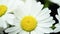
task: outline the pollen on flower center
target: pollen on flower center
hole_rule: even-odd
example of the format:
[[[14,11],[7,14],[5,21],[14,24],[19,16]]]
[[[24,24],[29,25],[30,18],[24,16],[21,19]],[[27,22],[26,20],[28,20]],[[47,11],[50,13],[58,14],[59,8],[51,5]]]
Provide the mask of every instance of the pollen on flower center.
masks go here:
[[[29,32],[33,31],[36,27],[37,25],[37,21],[34,17],[30,16],[25,16],[21,21],[21,28],[25,31]]]
[[[0,5],[0,17],[5,14],[7,10],[7,6],[4,5]]]

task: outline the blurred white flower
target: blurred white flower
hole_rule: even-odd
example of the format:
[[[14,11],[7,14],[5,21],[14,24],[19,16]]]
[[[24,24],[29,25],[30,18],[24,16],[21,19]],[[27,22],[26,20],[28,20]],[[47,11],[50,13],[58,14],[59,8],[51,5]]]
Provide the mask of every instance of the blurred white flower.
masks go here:
[[[16,25],[13,27],[11,27],[5,30],[6,33],[13,34],[18,34],[16,33],[21,34],[30,34],[28,33],[35,34],[40,34],[49,33],[53,30],[49,27],[51,27],[54,22],[55,24],[55,22],[51,16],[50,17],[50,12],[51,12],[48,8],[44,8],[42,11],[43,5],[39,2],[34,1],[36,0],[26,0],[25,2],[21,2],[19,6],[19,7],[14,10],[15,19],[14,20],[13,25]]]
[[[19,4],[19,1],[21,0],[0,0],[0,27],[6,28],[7,26],[7,22],[9,22],[9,24],[12,24],[10,22],[12,22],[13,17],[14,19],[14,15],[13,14],[9,14],[9,12],[10,12],[16,8]],[[11,20],[10,20],[10,19],[11,19]]]
[[[50,1],[59,5],[60,7],[60,0],[50,0]]]

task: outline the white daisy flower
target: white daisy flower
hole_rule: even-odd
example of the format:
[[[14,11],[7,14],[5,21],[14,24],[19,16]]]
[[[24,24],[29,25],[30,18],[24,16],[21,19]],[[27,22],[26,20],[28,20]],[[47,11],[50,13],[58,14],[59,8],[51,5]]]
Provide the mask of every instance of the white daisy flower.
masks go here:
[[[59,21],[59,23],[55,25],[56,27],[55,31],[58,32],[60,31],[60,8],[58,8],[57,12],[58,10],[58,15],[56,15],[56,17]]]
[[[50,1],[59,5],[60,7],[60,0],[50,0]]]
[[[12,27],[11,27],[5,30],[6,33],[11,34],[18,34],[16,33],[21,34],[40,34],[49,33],[53,30],[49,27],[51,27],[54,22],[55,24],[55,22],[51,16],[50,18],[50,13],[51,11],[47,8],[46,8],[42,10],[43,6],[40,2],[36,2],[35,0],[28,0],[24,2],[21,2],[19,7],[16,9],[15,8],[14,14],[16,17],[14,20],[14,24],[12,24],[16,26]]]
[[[6,21],[10,23],[8,24],[12,24],[9,22],[11,22],[13,21],[8,19],[13,19],[14,17],[13,18],[14,15],[8,13],[11,11],[15,8],[18,7],[16,6],[20,4],[18,2],[21,0],[15,0],[17,1],[13,0],[0,0],[0,27],[6,28],[7,26]]]

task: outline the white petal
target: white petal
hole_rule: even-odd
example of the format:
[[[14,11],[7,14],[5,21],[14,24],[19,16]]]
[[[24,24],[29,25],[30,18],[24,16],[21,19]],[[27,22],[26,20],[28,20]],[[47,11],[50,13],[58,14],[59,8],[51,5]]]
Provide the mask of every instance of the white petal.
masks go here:
[[[36,29],[32,31],[32,34],[39,34],[42,33],[40,34],[49,33],[53,31],[51,28],[47,27],[38,27],[38,25]]]
[[[60,15],[60,8],[58,8],[57,10],[58,12],[59,17]]]
[[[19,8],[15,9],[14,14],[16,17],[20,19],[21,18],[27,14],[23,14],[25,13],[21,10],[20,6]]]
[[[48,14],[52,11],[48,10],[48,8],[46,8],[42,10],[40,14],[35,17],[39,20],[43,20],[44,20],[48,18],[50,18],[50,14]],[[39,19],[39,18],[40,18],[41,19]]]
[[[54,32],[59,32],[60,31],[60,27],[56,27],[58,28],[54,29]]]
[[[40,1],[39,3],[34,0],[27,0],[23,9],[24,13],[27,14],[28,13],[30,15],[35,15],[39,13],[43,6],[44,5],[41,5]],[[40,7],[41,7],[41,8],[40,9]]]
[[[48,27],[47,27],[42,27],[44,33],[50,33],[54,31],[50,28]]]
[[[39,27],[36,28],[36,29],[31,32],[31,34],[44,34],[42,31],[44,30]]]
[[[38,31],[34,31],[30,33],[32,34],[45,34],[41,32],[37,30]]]
[[[42,21],[45,22],[49,22],[53,20],[53,17],[50,17],[44,20]]]
[[[17,29],[17,30],[7,33],[9,34],[16,34],[20,32],[21,31]]]
[[[18,29],[17,27],[11,27],[5,30],[6,33],[14,31]]]
[[[3,15],[5,16],[3,17],[7,23],[13,25],[14,24],[14,20],[15,16],[12,14],[5,14],[7,15]]]
[[[18,33],[21,34],[28,34],[30,33],[23,30],[22,30]]]
[[[7,23],[5,22],[3,22],[3,26],[2,24],[3,28],[7,28]]]
[[[55,25],[57,27],[52,31],[55,32],[59,32],[60,30],[59,31],[60,27],[60,23],[59,23]]]
[[[39,22],[38,25],[39,27],[51,27],[53,24],[54,23],[56,22],[53,20],[52,21],[44,23]],[[47,26],[47,25],[48,25],[49,26]]]
[[[55,15],[58,20],[60,21],[60,16],[59,15]]]
[[[58,28],[60,27],[60,23],[59,23],[55,25],[57,29]]]
[[[18,27],[20,27],[20,21],[22,20],[15,18],[14,21],[14,25]]]
[[[36,3],[39,5],[37,6],[41,8],[38,9],[42,10],[43,6],[43,4],[41,4],[41,2]]]
[[[32,13],[31,11],[29,12],[33,15],[36,15],[37,17],[38,13],[39,15],[43,7],[43,5],[39,2],[38,2],[34,4],[33,5],[31,9],[32,9]]]
[[[41,21],[46,19],[49,18],[50,18],[50,14],[45,14],[41,16],[36,16],[37,19]],[[46,16],[47,16],[47,17],[46,18]],[[51,17],[51,19],[52,19],[52,18]]]
[[[44,14],[48,14],[52,11],[47,8],[43,8],[45,9],[41,10],[40,16]]]
[[[19,18],[23,17],[21,16],[31,15],[35,15],[39,13],[42,8],[44,6],[42,5],[41,6],[38,4],[42,4],[40,2],[39,3],[34,0],[25,0],[27,1],[23,4],[21,4],[23,5],[18,7],[20,8],[15,9],[14,14]],[[42,7],[40,8],[38,7]],[[17,11],[18,11],[18,12],[17,13]]]
[[[53,17],[51,17],[41,20],[37,20],[40,22],[44,23],[49,22],[53,20]]]
[[[19,6],[21,2],[20,0],[15,0],[10,0],[11,5],[11,7],[8,7],[12,10],[13,10]],[[11,1],[12,1],[14,2],[11,3]]]
[[[4,21],[6,20],[0,19],[0,27],[7,28],[7,23]]]

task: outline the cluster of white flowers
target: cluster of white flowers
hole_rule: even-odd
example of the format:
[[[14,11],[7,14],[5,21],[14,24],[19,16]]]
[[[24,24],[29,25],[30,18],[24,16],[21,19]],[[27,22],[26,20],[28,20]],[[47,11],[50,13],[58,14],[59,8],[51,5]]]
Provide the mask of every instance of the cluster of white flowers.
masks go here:
[[[59,23],[55,25],[56,28],[54,30],[51,28],[52,26],[55,22],[55,19],[54,21],[52,16],[50,16],[51,10],[47,9],[49,8],[43,8],[44,5],[40,3],[42,2],[38,2],[35,0],[0,0],[0,28],[3,28],[4,32],[10,34],[43,34],[47,33],[48,34],[52,32],[59,32],[60,31],[59,27],[60,29],[60,23]],[[58,15],[56,15],[56,17],[59,21],[60,22],[60,11],[59,13],[60,9],[59,7],[58,11]],[[11,27],[8,26],[11,25]]]

